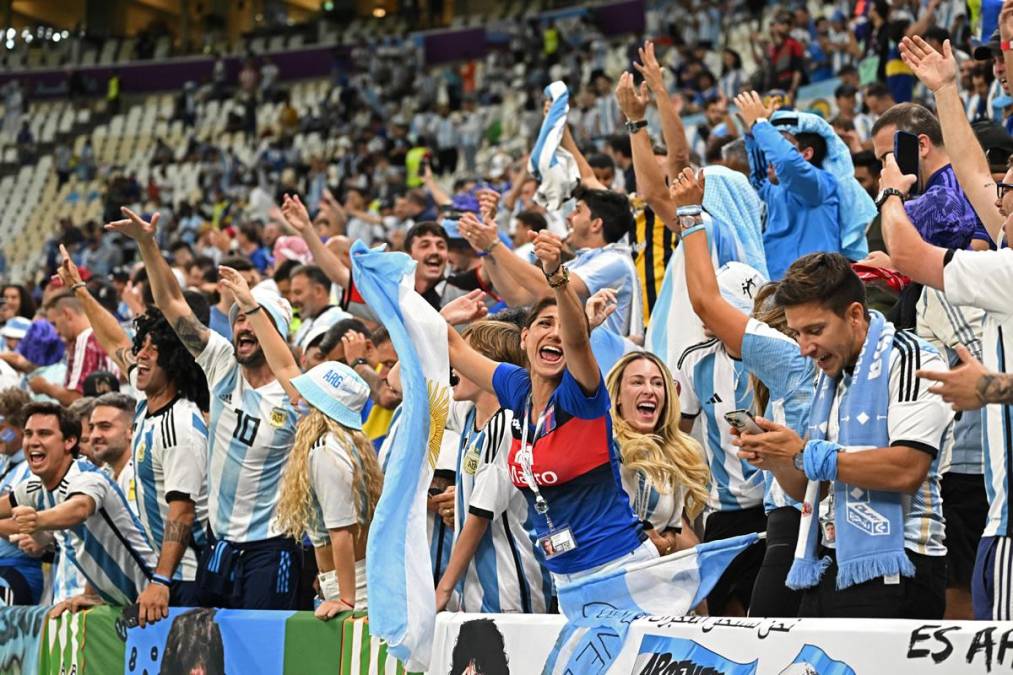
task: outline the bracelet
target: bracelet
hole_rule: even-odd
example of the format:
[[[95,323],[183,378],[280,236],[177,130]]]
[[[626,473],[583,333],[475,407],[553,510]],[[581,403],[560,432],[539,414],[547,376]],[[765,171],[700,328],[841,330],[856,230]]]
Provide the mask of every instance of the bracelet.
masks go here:
[[[488,255],[499,245],[503,242],[497,237],[487,246],[483,248],[483,252]]]
[[[568,268],[564,265],[560,265],[560,267],[551,274],[545,274],[548,285],[554,289],[564,286],[568,283],[569,277],[569,273]],[[560,275],[558,279],[554,279],[558,273]]]
[[[368,360],[362,357],[358,357],[352,361],[349,366],[354,369],[362,365],[370,366]]]
[[[160,584],[168,588],[172,588],[172,580],[162,575],[156,573],[151,576],[151,582]]]
[[[686,237],[696,232],[701,231],[706,231],[706,226],[702,223],[697,225],[693,226],[682,231],[681,236],[685,238]]]
[[[79,289],[88,287],[86,283],[82,281],[73,284],[70,288],[71,292],[75,292]]]
[[[247,311],[242,312],[245,316],[249,316],[263,309],[262,305],[258,304],[255,307]]]

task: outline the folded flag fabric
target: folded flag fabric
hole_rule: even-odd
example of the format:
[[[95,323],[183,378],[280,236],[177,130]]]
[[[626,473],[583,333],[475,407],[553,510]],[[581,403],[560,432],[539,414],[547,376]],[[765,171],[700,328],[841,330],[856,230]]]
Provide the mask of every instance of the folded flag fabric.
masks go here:
[[[388,331],[399,357],[403,394],[398,435],[390,445],[383,490],[371,524],[367,548],[367,576],[370,600],[368,609],[371,633],[387,642],[389,652],[404,662],[408,669],[422,671],[428,667],[435,624],[435,598],[429,544],[426,535],[426,501],[451,401],[446,321],[414,290],[415,262],[405,254],[370,250],[359,240],[351,248],[352,275],[356,289]]]
[[[539,187],[535,196],[535,201],[550,211],[558,210],[570,196],[579,183],[579,171],[575,160],[569,152],[561,147],[567,117],[569,92],[563,81],[554,81],[544,89],[544,95],[552,101],[544,119],[528,162],[528,170],[539,182]]]
[[[574,673],[606,673],[619,653],[630,624],[637,618],[647,615],[681,616],[687,614],[707,596],[726,568],[737,555],[760,539],[757,533],[700,544],[690,549],[667,556],[631,565],[627,568],[589,577],[557,589],[560,611],[567,617],[567,624],[562,630],[543,670],[543,675]]]

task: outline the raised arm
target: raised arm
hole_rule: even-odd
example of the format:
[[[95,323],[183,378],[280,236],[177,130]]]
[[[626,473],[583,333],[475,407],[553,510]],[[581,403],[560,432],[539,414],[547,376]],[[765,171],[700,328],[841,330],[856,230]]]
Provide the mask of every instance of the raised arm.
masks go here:
[[[640,63],[633,62],[634,67],[640,72],[652,93],[659,111],[663,136],[667,152],[668,175],[673,178],[690,165],[690,149],[685,129],[680,116],[664,84],[662,68],[656,57],[654,43],[648,40],[639,51]],[[639,189],[639,171],[638,173],[638,191]]]
[[[58,247],[63,261],[57,271],[65,287],[71,289],[82,304],[83,309],[101,348],[112,357],[120,371],[125,374],[135,362],[131,341],[115,317],[93,297],[82,280],[77,267],[62,244]]]
[[[452,204],[452,199],[434,178],[432,171],[431,164],[427,162],[424,165],[422,180],[437,206],[441,207]]]
[[[483,259],[485,272],[488,276],[497,294],[511,307],[533,304],[550,293],[542,272],[500,243],[497,228],[494,221],[488,218],[483,222],[471,213],[465,213],[459,221],[459,229],[462,235],[474,249],[489,254]]]
[[[686,229],[682,240],[685,256],[686,285],[694,312],[725,346],[731,356],[737,357],[741,354],[743,338],[748,324],[748,317],[726,300],[721,294],[712,262],[706,231],[702,224]],[[699,177],[690,169],[685,169],[673,182],[671,189],[673,201],[679,206],[700,206],[702,202],[705,186],[702,171]]]
[[[665,177],[655,158],[651,141],[646,129],[641,129],[630,135],[632,157],[637,183],[637,192],[666,224],[675,222],[675,208],[670,199],[665,182]],[[636,121],[644,119],[648,101],[647,82],[642,82],[639,92],[633,87],[633,75],[625,71],[620,77],[615,93],[620,109],[629,120]]]
[[[577,145],[573,137],[568,125],[566,125],[561,143],[562,147],[572,154],[575,160],[579,171],[581,184],[592,189],[608,189],[595,176],[591,167]]]
[[[267,364],[292,401],[300,400],[301,396],[292,384],[290,380],[302,374],[285,340],[278,331],[268,312],[259,304],[252,294],[246,281],[236,270],[223,266],[219,266],[219,282],[222,287],[232,292],[240,311],[251,325],[264,353]]]
[[[994,242],[998,242],[1004,220],[995,203],[995,182],[992,177],[987,159],[968,120],[957,86],[957,68],[949,41],[944,42],[942,54],[938,53],[918,35],[904,38],[900,46],[901,57],[916,75],[934,94],[945,147],[951,149],[949,156],[954,172],[963,190]]]
[[[155,234],[159,216],[157,212],[153,215],[151,222],[144,221],[140,216],[128,208],[122,206],[121,211],[127,218],[107,224],[106,229],[118,232],[135,240],[143,260],[155,303],[173,328],[180,340],[195,357],[203,352],[207,345],[211,331],[198,320],[184,298],[182,291],[176,278],[161,252],[155,239]]]
[[[558,237],[544,230],[533,237],[534,252],[547,276],[557,303],[558,313],[558,328],[567,369],[587,395],[591,395],[598,389],[601,379],[601,373],[591,347],[589,331],[583,304],[568,273],[562,266],[563,243]]]
[[[943,273],[945,250],[926,242],[917,231],[908,216],[900,197],[890,196],[884,203],[881,209],[881,219],[884,238],[893,266],[900,272],[915,281],[943,291]],[[880,182],[881,189],[893,188],[906,195],[917,178],[914,176],[901,174],[893,154],[889,153],[884,159]]]
[[[768,121],[757,123],[757,120],[769,118],[774,109],[764,105],[756,91],[742,93],[736,97],[735,101],[740,110],[740,116],[768,161],[774,164],[779,182],[811,205],[816,205],[826,197],[823,193],[819,170],[803,157],[802,153],[783,137],[779,131]]]
[[[331,281],[346,290],[349,286],[350,280],[350,270],[333,251],[324,245],[310,220],[307,210],[298,195],[293,197],[285,194],[281,208],[286,224],[304,239],[317,264],[325,273]]]

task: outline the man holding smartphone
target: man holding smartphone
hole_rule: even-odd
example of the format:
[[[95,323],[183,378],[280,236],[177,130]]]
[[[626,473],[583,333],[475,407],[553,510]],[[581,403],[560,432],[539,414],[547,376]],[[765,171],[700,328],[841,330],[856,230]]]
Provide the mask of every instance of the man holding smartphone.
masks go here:
[[[895,158],[905,172],[918,176],[915,186],[918,197],[905,199],[905,210],[923,239],[932,244],[943,248],[984,250],[988,248],[990,239],[987,231],[965,195],[950,164],[950,158],[944,145],[941,127],[935,115],[925,107],[915,103],[901,103],[890,108],[875,123],[872,130],[875,155],[881,162],[899,147],[902,155]],[[878,207],[890,196],[881,192],[877,200]],[[911,135],[917,139],[916,143],[911,141]]]

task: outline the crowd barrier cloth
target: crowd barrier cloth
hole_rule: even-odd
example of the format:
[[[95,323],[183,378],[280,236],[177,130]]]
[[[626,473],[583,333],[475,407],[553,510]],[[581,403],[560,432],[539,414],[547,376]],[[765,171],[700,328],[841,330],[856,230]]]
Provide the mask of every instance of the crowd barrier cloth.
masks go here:
[[[852,619],[769,619],[648,616],[634,621],[623,644],[603,640],[585,647],[570,675],[649,675],[903,675],[908,673],[950,675],[999,673],[1013,670],[1013,622],[976,622]],[[506,659],[511,675],[540,674],[566,620],[560,615],[537,616],[512,614],[487,615],[442,613],[438,617],[430,674],[448,675],[454,662],[467,664],[474,657],[491,672],[490,664]],[[618,657],[607,671],[600,669],[617,653]],[[465,624],[467,638],[459,643],[458,636]],[[505,646],[498,655],[491,648],[501,643]]]
[[[0,675],[169,675],[197,673],[217,675],[410,675],[396,659],[388,656],[385,644],[370,636],[366,612],[346,612],[325,623],[309,612],[263,611],[171,608],[169,618],[144,628],[128,627],[120,608],[104,606],[47,620],[48,607],[22,607],[0,608]]]

